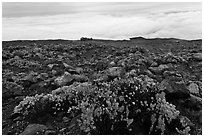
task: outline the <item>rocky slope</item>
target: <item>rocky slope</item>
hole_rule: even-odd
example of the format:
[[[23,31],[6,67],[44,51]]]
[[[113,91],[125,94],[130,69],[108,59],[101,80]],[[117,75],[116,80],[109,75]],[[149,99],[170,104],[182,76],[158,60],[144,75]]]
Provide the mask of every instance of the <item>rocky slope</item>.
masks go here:
[[[83,39],[80,41],[56,40],[22,41],[10,41],[2,43],[2,120],[2,127],[3,134],[202,134],[202,40],[189,41],[177,39],[155,39],[133,38],[130,40],[121,40],[117,41],[105,40]]]

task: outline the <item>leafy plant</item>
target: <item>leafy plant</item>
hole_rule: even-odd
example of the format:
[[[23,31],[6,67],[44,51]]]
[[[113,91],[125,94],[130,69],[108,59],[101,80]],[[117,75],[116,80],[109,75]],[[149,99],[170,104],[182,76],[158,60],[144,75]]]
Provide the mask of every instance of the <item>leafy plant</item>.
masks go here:
[[[26,97],[13,111],[17,113],[21,113],[25,116],[30,117],[42,116],[46,113],[54,114],[58,114],[60,112],[66,112],[66,114],[72,114],[73,116],[80,115],[78,122],[81,131],[82,131],[86,134],[131,134],[132,127],[137,126],[134,122],[140,122],[144,126],[145,130],[143,134],[165,134],[166,129],[169,124],[175,119],[179,116],[179,111],[176,110],[175,106],[171,104],[166,101],[164,92],[159,93],[155,84],[148,84],[148,86],[143,86],[144,84],[140,78],[135,77],[131,78],[119,78],[109,82],[97,82],[93,85],[90,83],[75,83],[69,86],[64,86],[52,91],[52,94],[45,94],[38,95],[31,97]],[[180,132],[187,132],[187,128],[185,131]]]

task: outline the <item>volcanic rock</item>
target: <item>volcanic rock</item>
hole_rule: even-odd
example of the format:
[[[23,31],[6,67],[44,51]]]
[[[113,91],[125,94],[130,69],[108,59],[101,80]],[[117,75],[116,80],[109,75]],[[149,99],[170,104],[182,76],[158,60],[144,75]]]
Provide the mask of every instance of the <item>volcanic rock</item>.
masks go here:
[[[108,71],[108,76],[113,77],[117,77],[121,76],[123,71],[122,67],[111,67],[113,68],[109,68]]]
[[[46,132],[45,130],[45,135],[55,135],[56,133],[56,131],[52,130],[47,130]]]
[[[49,75],[46,73],[42,73],[40,74],[35,78],[39,80],[44,80],[48,78]]]
[[[192,56],[192,58],[198,61],[202,61],[202,53],[194,53]]]
[[[113,67],[117,66],[116,65],[116,64],[113,60],[111,63],[110,61],[110,66]]]
[[[185,105],[184,103],[185,107],[190,108],[194,110],[198,111],[202,109],[202,99],[191,94],[190,97],[190,99],[189,97],[186,101],[185,99]]]
[[[25,97],[26,96],[16,96],[15,99],[16,102],[18,102],[22,101]]]
[[[138,72],[134,69],[133,69],[128,73],[127,74],[127,75],[132,76],[136,76],[138,74],[135,72]]]
[[[79,82],[87,82],[88,80],[88,78],[86,76],[82,75],[73,75],[74,81]]]
[[[144,70],[144,73],[151,78],[155,78],[156,77],[151,71],[147,69],[148,70]]]
[[[48,64],[47,66],[51,69],[56,65],[58,64]]]
[[[167,100],[178,99],[185,99],[190,97],[190,93],[189,91],[183,83],[176,83],[175,81],[167,80],[169,79],[164,79],[159,85],[159,90],[161,90],[165,92],[166,94],[166,96]]]
[[[79,68],[75,68],[76,73],[81,74],[84,72],[83,68],[77,67]]]
[[[168,54],[164,56],[163,59],[163,63],[177,63],[178,61],[177,57],[175,56],[171,53],[166,53]]]
[[[173,66],[170,64],[162,64],[157,67],[149,67],[149,70],[155,74],[162,74],[162,71],[163,73],[166,69],[167,70]]]
[[[14,119],[22,115],[21,113],[12,113],[9,117],[9,119],[13,120]]]
[[[190,93],[194,94],[199,95],[199,88],[197,84],[195,83],[190,83],[190,86],[189,84],[188,88],[190,92]]]
[[[74,67],[71,67],[73,66],[66,64],[68,63],[63,62],[64,67],[67,69],[74,69]]]
[[[26,76],[22,79],[22,81],[27,82],[36,83],[37,81],[36,76],[37,78],[38,73],[34,72],[32,72]]]
[[[175,81],[181,81],[182,79],[182,75],[178,73],[175,71],[167,71],[169,70],[163,72],[163,77],[167,79],[167,78]]]
[[[64,75],[63,75],[59,77],[54,80],[56,85],[59,86],[63,86],[71,84],[71,82],[72,82],[74,78],[69,72],[65,72]]]
[[[36,133],[47,129],[48,128],[44,125],[38,124],[29,124],[25,129],[20,135],[35,135]]]
[[[158,63],[154,61],[153,61],[150,66],[153,67],[157,67],[158,65]]]

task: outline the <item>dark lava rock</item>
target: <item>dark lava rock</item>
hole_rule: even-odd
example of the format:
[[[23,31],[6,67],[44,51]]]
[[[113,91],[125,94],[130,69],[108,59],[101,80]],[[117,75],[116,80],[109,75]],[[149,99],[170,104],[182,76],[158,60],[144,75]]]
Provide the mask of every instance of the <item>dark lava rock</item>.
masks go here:
[[[23,114],[20,113],[12,113],[9,117],[9,119],[13,120],[17,118]]]
[[[186,106],[184,107],[190,108],[194,110],[197,110],[198,111],[202,109],[202,98],[197,97],[193,95],[191,95],[189,96],[191,97],[186,100],[184,105]]]
[[[170,79],[174,81],[182,81],[183,80],[182,75],[178,73],[175,71],[167,71],[169,70],[163,72],[163,77],[166,79]]]
[[[167,55],[165,55],[162,59],[163,63],[177,63],[178,61],[178,57],[173,55],[172,53],[167,53]]]
[[[202,61],[202,53],[195,53],[192,55],[192,59],[196,60],[197,61]]]
[[[38,124],[29,124],[25,129],[20,135],[35,135],[36,133],[47,129],[48,128],[44,125]]]
[[[64,67],[67,69],[74,69],[74,67],[70,65],[66,64],[68,63],[63,62]]]
[[[157,67],[159,64],[157,62],[153,61],[150,66],[153,67]]]
[[[109,65],[111,66],[109,67],[116,67],[116,63],[113,61],[112,62],[111,61]]]
[[[22,90],[17,90],[13,89],[15,90],[13,94],[13,96],[22,96],[23,94]]]
[[[18,117],[12,120],[15,122],[18,121],[22,121],[22,117]]]
[[[33,72],[30,73],[21,80],[26,81],[27,81],[35,83],[36,82],[37,82],[36,76],[37,78],[38,74],[39,73]]]
[[[129,75],[136,76],[137,75],[137,71],[134,69],[130,71],[129,74]]]
[[[37,82],[37,78],[38,74],[34,72],[32,72],[26,76],[21,80],[22,82],[23,87],[26,87],[24,88],[29,87],[32,85],[32,84]]]
[[[6,84],[8,85],[3,85],[2,92],[2,98],[5,99],[13,98],[17,96],[22,96],[23,94],[23,90],[24,88],[20,85],[16,83],[12,82],[7,82]]]
[[[149,70],[144,70],[144,73],[148,76],[152,78],[153,78],[157,77]]]
[[[82,74],[84,72],[83,68],[77,67],[76,69],[75,67],[75,72],[79,74]]]
[[[69,72],[65,72],[64,75],[61,76],[55,79],[54,81],[57,86],[63,86],[71,84],[73,82],[74,78]]]
[[[86,76],[82,75],[73,75],[74,79],[74,81],[79,82],[87,82],[88,80],[88,78]]]
[[[71,69],[64,69],[71,74],[82,74],[83,70],[84,69],[78,68],[74,69],[70,68]]]
[[[2,128],[5,128],[8,124],[6,121],[2,121]]]
[[[180,77],[181,77],[181,75],[174,71],[164,71],[163,74],[164,77],[166,77],[174,75]]]
[[[36,79],[41,80],[45,80],[50,76],[46,73],[43,73],[39,74],[36,78]]]
[[[194,94],[199,95],[199,86],[195,83],[190,83],[188,87],[188,88],[190,92],[190,93]]]
[[[113,68],[109,68],[108,71],[108,76],[113,77],[118,77],[122,75],[123,71],[122,67],[111,67]]]
[[[199,120],[199,124],[202,124],[202,111],[203,110],[199,111],[199,115],[198,120]]]
[[[170,64],[162,64],[157,67],[149,67],[149,70],[155,74],[157,75],[161,75],[164,71],[169,69],[173,66]]]
[[[190,97],[190,93],[189,91],[183,83],[176,83],[175,81],[171,81],[167,79],[165,79],[160,83],[159,88],[159,90],[163,90],[166,94],[166,99],[168,100],[181,99],[185,99]]]
[[[45,130],[45,135],[55,135],[56,133],[56,131],[52,130],[47,130],[46,132]]]
[[[51,69],[53,69],[54,66],[58,64],[48,64],[47,66]]]
[[[17,96],[16,98],[15,96],[15,101],[18,102],[22,101],[25,97],[26,96]]]

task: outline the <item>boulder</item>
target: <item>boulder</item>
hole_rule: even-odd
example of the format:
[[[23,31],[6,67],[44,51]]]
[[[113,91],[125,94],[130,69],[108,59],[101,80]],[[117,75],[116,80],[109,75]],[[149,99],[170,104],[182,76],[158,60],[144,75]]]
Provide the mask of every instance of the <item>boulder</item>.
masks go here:
[[[74,78],[69,72],[65,72],[64,75],[61,76],[55,79],[54,81],[57,86],[63,86],[71,84],[73,82]]]
[[[26,82],[36,83],[37,82],[37,78],[35,78],[39,75],[38,74],[37,72],[32,72],[26,76],[21,80],[25,82],[28,81]]]
[[[170,69],[172,66],[171,64],[162,64],[157,67],[149,67],[149,70],[155,74],[160,75],[161,74],[166,70]]]
[[[21,113],[17,113],[16,112],[12,113],[9,117],[9,119],[13,120],[23,115]]]
[[[43,59],[44,56],[40,53],[36,53],[36,57],[37,56],[41,59]]]
[[[159,87],[158,85],[159,90],[164,91],[164,90],[168,90],[168,92],[173,92],[173,89],[167,79],[164,79],[159,85]]]
[[[185,106],[187,108],[194,109],[192,110],[200,111],[202,108],[202,98],[198,97],[195,96],[191,94],[190,96],[191,97],[186,100],[185,101],[184,107]]]
[[[18,102],[22,101],[25,97],[26,96],[16,96],[15,99],[16,102]]]
[[[198,118],[199,124],[203,125],[202,124],[202,110],[200,110],[198,114],[199,115]]]
[[[113,60],[112,63],[111,61],[109,65],[112,67],[115,67],[116,65],[116,64]]]
[[[163,77],[166,78],[176,81],[181,81],[183,79],[181,74],[180,74],[175,71],[167,71],[169,70],[163,72]]]
[[[13,89],[14,93],[13,91],[13,97],[20,96],[24,95],[23,94],[22,87],[20,86],[18,87]]]
[[[202,61],[202,53],[195,53],[192,55],[192,59],[199,61]]]
[[[137,71],[134,69],[131,70],[131,71],[126,74],[129,76],[136,76],[137,75]]]
[[[64,123],[68,123],[71,119],[67,117],[63,117],[63,121]]]
[[[56,75],[57,73],[57,71],[56,70],[52,70],[51,73],[52,75]]]
[[[79,68],[66,68],[66,71],[72,74],[82,74],[84,72],[83,68],[77,67]]]
[[[118,77],[122,75],[123,71],[122,67],[112,67],[108,69],[108,76],[113,77]]]
[[[4,99],[13,98],[17,96],[22,96],[23,94],[24,87],[19,84],[18,84],[14,82],[8,82],[5,84],[3,84],[2,91],[2,98]]]
[[[153,61],[150,66],[153,67],[157,67],[158,65],[158,63],[154,61]]]
[[[74,69],[74,67],[70,65],[66,64],[68,63],[63,62],[64,67],[67,69]]]
[[[177,63],[178,62],[178,58],[179,57],[175,56],[170,52],[171,53],[166,53],[168,54],[164,56],[163,59],[163,63]]]
[[[151,78],[155,78],[156,77],[151,71],[147,69],[148,70],[144,70],[144,73]]]
[[[168,79],[164,79],[159,85],[159,90],[164,91],[166,93],[166,97],[169,102],[169,100],[180,99],[186,99],[190,97],[190,93],[188,89],[186,88],[185,84],[181,83],[178,83],[174,81],[172,81]]]
[[[25,129],[20,135],[35,135],[36,133],[47,129],[48,128],[44,125],[40,124],[29,124]]]
[[[87,82],[88,80],[88,78],[84,75],[73,75],[74,81],[81,82]]]
[[[191,94],[194,94],[199,95],[199,86],[195,83],[190,83],[188,87],[189,90]]]
[[[79,68],[75,68],[76,73],[81,74],[84,72],[83,68],[77,67]]]
[[[169,70],[163,72],[163,76],[166,77],[173,75],[176,75],[176,72],[174,71],[167,71]]]
[[[36,79],[41,80],[45,80],[50,76],[46,73],[43,73],[39,74],[36,78]]]
[[[56,65],[58,64],[48,64],[47,66],[51,69]]]
[[[56,131],[52,130],[47,130],[46,132],[45,130],[45,135],[56,135]]]

